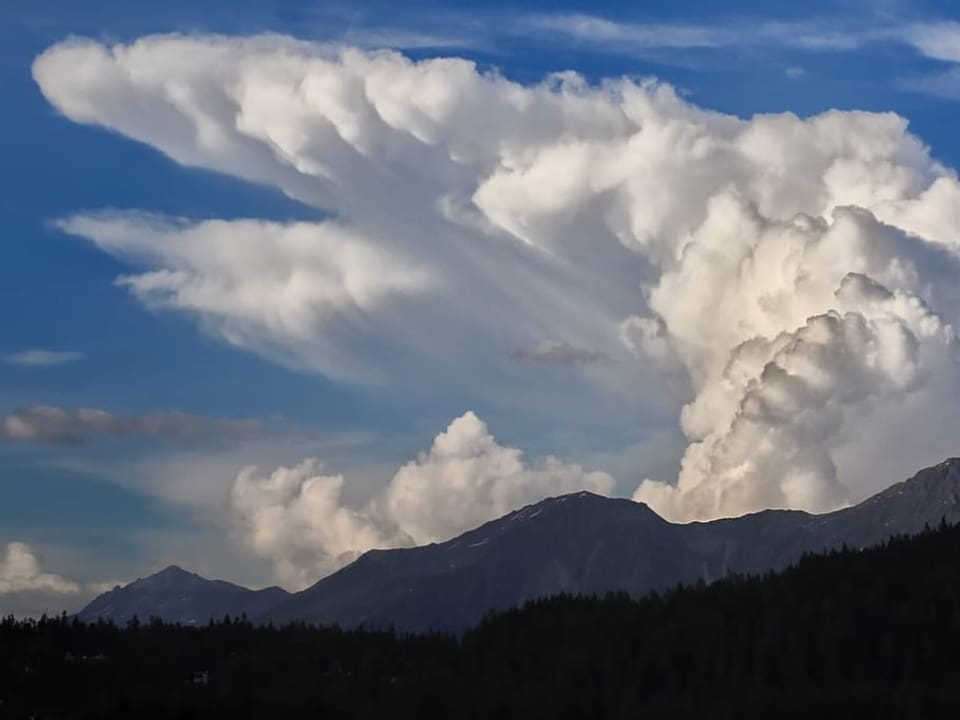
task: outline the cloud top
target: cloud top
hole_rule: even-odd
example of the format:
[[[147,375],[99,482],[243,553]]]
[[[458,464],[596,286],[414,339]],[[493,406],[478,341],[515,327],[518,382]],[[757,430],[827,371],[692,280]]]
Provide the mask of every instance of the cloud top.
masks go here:
[[[280,467],[266,474],[251,466],[238,474],[232,490],[232,506],[241,537],[255,553],[272,561],[279,580],[299,589],[346,564],[368,549],[409,546],[445,540],[529,503],[548,497],[584,489],[609,495],[614,485],[613,478],[603,472],[589,472],[551,457],[529,464],[519,449],[501,446],[474,412],[466,412],[435,438],[430,449],[400,468],[386,487],[362,506],[343,503],[344,476],[326,472],[320,460],[310,458],[293,467]]]

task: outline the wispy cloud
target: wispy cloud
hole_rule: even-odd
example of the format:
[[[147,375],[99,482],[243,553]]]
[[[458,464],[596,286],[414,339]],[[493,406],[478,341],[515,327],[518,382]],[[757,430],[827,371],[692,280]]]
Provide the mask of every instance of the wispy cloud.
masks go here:
[[[180,412],[155,413],[140,415],[117,416],[100,409],[66,409],[54,406],[32,406],[18,409],[0,418],[0,439],[59,444],[81,444],[97,437],[120,437],[141,436],[193,441],[225,436],[243,436],[255,432],[260,425],[255,421],[213,419]]]
[[[728,31],[723,28],[704,25],[680,25],[674,24],[617,22],[595,16],[583,14],[544,14],[529,16],[518,21],[514,26],[515,31],[539,36],[546,38],[551,35],[587,43],[610,44],[648,48],[704,48],[721,46],[729,42]]]
[[[901,38],[926,59],[943,62],[946,68],[897,80],[897,87],[904,90],[951,99],[960,99],[960,23],[949,21],[912,24],[905,29]]]
[[[564,341],[557,341],[543,340],[531,345],[518,347],[511,351],[509,357],[516,361],[570,366],[591,364],[608,361],[610,359],[607,354],[576,346]]]
[[[960,63],[960,23],[949,21],[912,24],[906,28],[902,36],[905,42],[909,44],[918,52],[927,58],[951,62]]]
[[[666,49],[698,49],[773,46],[812,51],[850,51],[881,43],[908,45],[925,58],[960,63],[960,23],[950,20],[917,22],[906,19],[885,19],[876,21],[836,18],[827,20],[794,22],[740,17],[717,23],[670,23],[618,21],[588,14],[568,13],[564,14],[533,14],[519,19],[510,26],[513,33],[522,34],[545,41],[571,41],[612,51]]]
[[[483,17],[475,13],[437,8],[431,13],[404,13],[391,17],[361,3],[342,3],[337,0],[321,3],[296,3],[296,9],[286,7],[283,13],[287,22],[292,22],[296,29],[295,36],[368,49],[420,50],[464,49],[486,45],[494,25],[487,26]]]
[[[407,29],[391,27],[372,27],[347,31],[338,41],[352,46],[367,48],[386,48],[402,50],[437,49],[459,49],[473,47],[478,44],[477,38],[460,35],[451,30],[440,33],[423,32]]]
[[[527,16],[514,24],[514,32],[546,39],[573,41],[586,45],[595,45],[610,51],[668,49],[701,49],[773,45],[810,50],[852,50],[874,41],[881,29],[850,30],[826,23],[736,20],[714,24],[622,22],[591,15],[575,13],[571,14],[540,14]]]
[[[75,351],[58,351],[39,349],[30,349],[22,351],[0,355],[0,360],[6,364],[24,367],[47,367],[63,365],[73,363],[84,359],[85,354]]]
[[[567,43],[606,54],[656,54],[661,60],[681,51],[720,52],[747,48],[771,54],[783,49],[809,53],[824,52],[845,53],[883,46],[909,48],[922,59],[947,64],[947,69],[923,72],[893,82],[900,89],[954,99],[960,98],[960,23],[951,20],[915,21],[907,17],[884,16],[863,21],[840,17],[827,20],[795,22],[742,18],[735,18],[716,23],[670,23],[618,21],[587,14],[568,13],[564,14],[537,14],[525,16],[508,25],[510,33],[544,45]],[[803,67],[792,65],[785,69],[785,77],[795,80],[806,76]]]
[[[899,89],[954,100],[960,99],[960,65],[945,71],[901,79],[896,82]]]
[[[906,5],[884,8],[878,0],[859,10],[848,9],[803,20],[778,19],[776,13],[716,16],[705,15],[676,23],[638,16],[614,18],[582,12],[525,12],[436,8],[408,19],[402,15],[387,19],[357,4],[324,3],[297,9],[296,22],[301,35],[366,48],[391,48],[400,50],[482,48],[495,52],[501,42],[519,39],[541,46],[572,42],[607,52],[677,51],[750,47],[788,48],[815,51],[851,51],[876,42],[892,41],[941,48],[937,53],[957,54],[950,36],[960,23],[915,20]]]

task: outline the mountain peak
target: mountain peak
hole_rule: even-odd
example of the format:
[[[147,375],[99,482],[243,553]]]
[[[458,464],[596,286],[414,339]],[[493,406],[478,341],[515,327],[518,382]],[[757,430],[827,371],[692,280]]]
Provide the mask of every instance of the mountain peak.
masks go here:
[[[272,588],[256,591],[221,580],[209,580],[177,565],[171,565],[151,575],[105,593],[92,600],[77,616],[84,621],[107,619],[121,624],[136,616],[141,618],[158,617],[167,621],[188,624],[203,623],[213,617],[221,617],[225,614],[256,616],[283,599],[289,594],[280,588]]]
[[[180,566],[175,564],[172,564],[154,574],[153,577],[185,577],[196,576],[196,574],[186,570]]]
[[[867,503],[876,498],[884,498],[906,494],[904,493],[922,495],[929,500],[935,497],[945,501],[954,501],[960,499],[960,457],[952,457],[946,459],[938,464],[922,469],[906,480],[893,485],[869,499]]]
[[[166,587],[175,586],[194,585],[199,583],[210,582],[200,576],[177,565],[173,564],[153,574],[138,580],[131,585],[155,587],[160,586]]]
[[[960,472],[960,457],[952,457],[944,460],[936,465],[923,469],[916,473],[911,479],[924,475],[934,474],[943,475],[947,475]]]
[[[565,494],[548,497],[520,508],[512,513],[508,513],[504,518],[533,510],[562,505],[571,505],[580,507],[594,505],[607,507],[611,502],[629,505],[634,508],[638,506],[653,512],[645,503],[634,501],[628,498],[606,496],[586,489]]]
[[[666,524],[664,520],[646,505],[626,498],[609,497],[585,490],[550,497],[529,504],[441,544],[446,547],[455,547],[465,542],[469,544],[481,536],[486,537],[492,533],[496,535],[510,535],[520,527],[532,523],[542,527],[556,527],[551,523],[562,522],[565,526],[575,522],[577,527],[588,526],[598,521],[609,522],[614,517],[623,517],[635,521],[642,517],[656,524]]]

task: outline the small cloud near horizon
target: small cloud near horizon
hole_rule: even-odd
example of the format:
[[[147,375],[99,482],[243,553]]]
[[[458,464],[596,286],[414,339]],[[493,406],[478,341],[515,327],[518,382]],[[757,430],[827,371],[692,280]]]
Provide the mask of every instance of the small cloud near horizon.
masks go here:
[[[605,353],[594,351],[586,348],[578,347],[564,341],[555,341],[543,340],[531,345],[518,347],[513,349],[509,355],[510,359],[522,362],[530,362],[561,365],[583,365],[606,362],[610,359]]]
[[[255,420],[225,420],[198,416],[182,412],[160,412],[141,415],[117,416],[100,409],[66,409],[54,406],[36,405],[17,409],[0,417],[0,439],[55,444],[78,445],[98,437],[146,436],[185,441],[193,441],[222,436],[243,436],[256,432],[261,425]]]
[[[6,364],[21,367],[54,367],[74,363],[84,359],[86,354],[76,351],[59,351],[40,349],[29,349],[0,355],[0,360]]]

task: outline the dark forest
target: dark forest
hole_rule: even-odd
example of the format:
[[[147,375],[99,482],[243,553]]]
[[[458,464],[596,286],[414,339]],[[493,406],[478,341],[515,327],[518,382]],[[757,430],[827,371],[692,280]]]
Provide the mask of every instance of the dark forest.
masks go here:
[[[803,559],[785,572],[750,578],[729,578],[707,586],[683,587],[638,599],[615,593],[601,598],[557,596],[492,616],[461,636],[437,635],[400,636],[393,633],[293,625],[278,628],[227,617],[203,627],[182,627],[144,618],[121,628],[107,623],[86,625],[66,617],[19,621],[8,617],[0,626],[0,717],[7,718],[571,718],[677,718],[812,717],[918,718],[955,717],[960,703],[960,527],[943,525],[912,538],[896,538],[869,550],[844,549]]]

